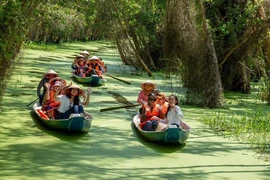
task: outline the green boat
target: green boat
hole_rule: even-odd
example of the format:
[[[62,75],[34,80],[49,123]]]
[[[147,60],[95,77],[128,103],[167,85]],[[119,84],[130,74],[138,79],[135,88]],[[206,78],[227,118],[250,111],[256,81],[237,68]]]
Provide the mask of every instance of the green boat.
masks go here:
[[[41,122],[49,129],[59,131],[82,133],[88,132],[91,126],[92,119],[87,119],[84,117],[82,117],[78,114],[72,114],[69,119],[48,119],[41,110],[41,108],[39,105],[39,103],[35,103],[33,106],[33,109],[35,113]]]
[[[181,144],[185,143],[189,136],[190,131],[190,127],[188,130],[184,130],[174,125],[167,125],[160,123],[156,131],[145,131],[140,128],[140,116],[138,113],[133,119],[133,124],[136,128],[139,134],[147,141],[162,144]]]
[[[94,75],[93,75],[89,77],[80,77],[76,75],[73,72],[73,76],[76,81],[83,84],[88,84],[94,86],[101,86],[105,85],[106,80],[99,77],[100,76]]]

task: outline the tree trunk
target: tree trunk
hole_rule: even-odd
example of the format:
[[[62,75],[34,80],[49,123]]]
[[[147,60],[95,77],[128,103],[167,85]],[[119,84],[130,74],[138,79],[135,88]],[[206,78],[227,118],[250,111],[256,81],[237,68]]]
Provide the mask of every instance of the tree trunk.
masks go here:
[[[188,1],[184,0],[167,0],[167,14],[165,35],[164,44],[164,51],[166,56],[169,60],[168,62],[169,66],[174,67],[177,62],[180,67],[181,72],[185,88],[187,86],[186,102],[189,104],[211,107],[219,107],[223,106],[223,91],[220,78],[216,54],[212,38],[206,21],[204,9],[201,0],[192,0]]]

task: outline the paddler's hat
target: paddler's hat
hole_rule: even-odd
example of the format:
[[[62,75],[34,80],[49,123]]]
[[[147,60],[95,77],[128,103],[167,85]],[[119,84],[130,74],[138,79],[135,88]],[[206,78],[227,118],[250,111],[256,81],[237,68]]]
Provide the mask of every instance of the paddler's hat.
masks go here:
[[[49,70],[44,74],[45,76],[52,75],[56,76],[57,78],[58,74],[53,70],[51,69]]]
[[[87,52],[89,51],[84,50],[86,51],[84,51],[79,54],[84,54],[91,55]]]
[[[156,84],[152,82],[149,80],[147,80],[147,81],[141,84],[140,87],[143,89],[145,89],[145,86],[149,85],[153,87],[151,88],[154,89],[156,88]]]
[[[88,60],[100,60],[97,56],[93,56]]]

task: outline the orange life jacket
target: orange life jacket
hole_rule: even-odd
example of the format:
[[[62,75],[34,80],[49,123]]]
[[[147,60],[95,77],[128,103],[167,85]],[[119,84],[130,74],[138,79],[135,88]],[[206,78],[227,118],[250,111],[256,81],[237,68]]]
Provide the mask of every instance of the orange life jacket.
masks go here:
[[[142,122],[140,125],[140,127],[143,127],[147,120],[152,120],[150,119],[154,116],[160,117],[160,111],[157,105],[155,105],[155,107],[151,110],[153,111],[147,111],[146,117],[147,115],[146,121]],[[142,107],[145,108],[145,106]]]
[[[101,72],[100,65],[101,67],[100,61],[95,61],[93,62],[92,62],[88,64],[89,68],[87,72],[88,73],[92,70],[90,69],[94,69],[99,77],[100,76],[102,75],[102,70]]]
[[[50,120],[49,119],[45,113],[40,109],[37,110],[37,111],[42,118],[46,120]]]

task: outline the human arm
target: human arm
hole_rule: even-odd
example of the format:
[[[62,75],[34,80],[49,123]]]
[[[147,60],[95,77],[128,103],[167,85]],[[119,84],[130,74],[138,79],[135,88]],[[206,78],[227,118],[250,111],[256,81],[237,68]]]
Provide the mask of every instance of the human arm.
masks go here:
[[[45,96],[43,97],[43,101],[47,101],[50,100],[50,84],[49,83],[45,83],[44,86],[46,90],[45,92]]]
[[[92,92],[91,87],[88,87],[87,92],[86,98],[84,95],[84,102],[83,100],[82,105],[88,105],[90,100],[90,93]]]
[[[183,112],[181,110],[179,106],[175,105],[176,106],[172,109],[176,112],[176,116],[182,120],[183,118]]]
[[[144,92],[142,91],[140,91],[139,95],[138,93],[137,103],[139,103],[143,105],[147,105],[148,104],[146,100],[145,101]]]
[[[45,83],[46,81],[44,77],[39,83],[37,87],[37,95],[39,98],[42,94],[41,93],[41,89]]]

